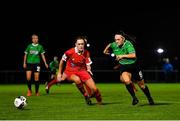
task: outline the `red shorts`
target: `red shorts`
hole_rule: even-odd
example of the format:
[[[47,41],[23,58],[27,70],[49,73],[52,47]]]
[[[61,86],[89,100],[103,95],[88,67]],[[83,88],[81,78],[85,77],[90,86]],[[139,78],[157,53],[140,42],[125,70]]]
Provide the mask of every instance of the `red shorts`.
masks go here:
[[[66,74],[68,81],[70,78],[72,74],[73,76],[73,74],[79,77],[81,81],[85,82],[86,81],[90,79],[91,77],[89,73],[85,70],[79,71],[69,71],[65,70],[64,73]]]

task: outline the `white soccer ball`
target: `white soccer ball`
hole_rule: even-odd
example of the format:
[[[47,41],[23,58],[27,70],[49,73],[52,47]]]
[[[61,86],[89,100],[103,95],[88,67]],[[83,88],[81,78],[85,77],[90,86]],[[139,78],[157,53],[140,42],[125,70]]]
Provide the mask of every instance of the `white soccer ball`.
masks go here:
[[[14,102],[14,106],[19,109],[22,109],[27,106],[27,99],[23,96],[19,96],[15,98]]]
[[[111,53],[111,57],[115,57],[115,54],[113,53]]]
[[[90,45],[91,44],[87,43],[87,47],[90,47]]]

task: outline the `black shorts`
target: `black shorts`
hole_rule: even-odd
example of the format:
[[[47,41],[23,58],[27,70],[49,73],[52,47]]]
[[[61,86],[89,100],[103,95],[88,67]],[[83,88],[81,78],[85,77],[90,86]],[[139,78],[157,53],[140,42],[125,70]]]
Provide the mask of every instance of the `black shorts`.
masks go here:
[[[140,66],[138,66],[135,62],[134,64],[120,65],[120,70],[119,68],[120,72],[120,76],[123,72],[128,72],[132,74],[132,81],[139,81],[143,80],[143,76],[142,72],[140,68]]]
[[[40,64],[29,64],[28,62],[26,70],[27,71],[40,72]]]

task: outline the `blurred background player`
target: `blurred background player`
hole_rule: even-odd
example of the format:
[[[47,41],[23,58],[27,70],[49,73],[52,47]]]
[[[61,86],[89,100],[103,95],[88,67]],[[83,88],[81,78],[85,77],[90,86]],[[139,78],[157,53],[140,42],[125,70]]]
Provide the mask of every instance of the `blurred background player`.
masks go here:
[[[39,83],[40,67],[40,59],[42,56],[42,59],[46,67],[47,68],[48,68],[48,64],[46,63],[46,59],[44,54],[45,52],[42,45],[38,43],[39,39],[38,40],[38,35],[34,34],[32,36],[32,43],[28,45],[25,51],[23,64],[24,69],[26,69],[26,75],[28,90],[27,96],[31,96],[32,94],[32,92],[31,85],[33,81],[31,79],[32,73],[32,71],[34,75],[35,87],[35,92],[36,96],[39,96]]]
[[[137,81],[138,85],[144,93],[146,96],[148,100],[150,105],[153,105],[154,103],[153,99],[152,98],[147,85],[146,86],[143,78],[142,71],[141,71],[138,63],[137,62],[136,50],[135,49],[131,41],[130,41],[125,38],[126,36],[126,34],[125,33],[121,31],[121,32],[115,34],[114,38],[115,40],[116,41],[109,44],[108,44],[104,50],[104,54],[110,55],[109,54],[109,49],[111,48],[113,52],[116,56],[116,60],[119,62],[120,66],[119,68],[120,72],[120,80],[125,84],[128,91],[132,97],[133,98],[132,105],[136,105],[139,101],[137,98],[133,89],[133,82],[131,81]]]
[[[165,81],[168,82],[171,80],[173,80],[173,74],[174,68],[172,64],[171,63],[169,58],[164,58],[163,61],[164,62],[162,66],[163,72],[164,70]]]
[[[90,54],[89,53],[85,48],[86,41],[84,37],[77,37],[75,44],[75,47],[72,48],[66,51],[62,57],[62,58],[60,61],[58,74],[57,78],[59,81],[63,81],[66,79],[75,82],[76,85],[79,90],[83,95],[85,97],[86,103],[90,105],[91,103],[90,97],[88,95],[84,88],[83,83],[87,85],[93,92],[93,94],[96,99],[98,104],[102,104],[102,98],[100,92],[96,86],[94,81],[91,76],[92,74],[91,70],[91,66],[90,66],[92,62],[90,58]],[[63,69],[64,63],[66,63],[66,66],[64,72]]]
[[[57,78],[57,74],[59,67],[59,61],[57,56],[54,56],[53,60],[51,61],[49,65],[50,73],[50,81],[48,82],[46,82],[45,87],[46,92],[48,95],[50,87],[54,84],[57,84],[58,83]]]

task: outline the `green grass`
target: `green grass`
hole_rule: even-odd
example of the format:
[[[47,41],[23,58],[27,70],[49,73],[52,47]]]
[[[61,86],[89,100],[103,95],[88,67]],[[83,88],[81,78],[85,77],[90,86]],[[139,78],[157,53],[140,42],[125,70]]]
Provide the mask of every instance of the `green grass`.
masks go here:
[[[150,90],[155,101],[156,105],[152,106],[148,105],[146,98],[141,90],[138,88],[137,96],[140,101],[138,105],[132,106],[131,103],[131,98],[126,89],[124,85],[120,83],[111,83],[103,84],[97,83],[97,85],[100,90],[102,94],[104,105],[97,105],[95,99],[92,99],[94,105],[90,106],[86,105],[84,99],[75,86],[69,83],[69,84],[62,83],[61,85],[54,85],[50,91],[50,95],[46,95],[43,84],[40,87],[41,96],[38,97],[36,96],[27,97],[28,102],[28,106],[23,110],[16,109],[13,104],[15,97],[22,95],[26,96],[27,89],[26,85],[0,85],[0,120],[45,120],[43,119],[50,120],[67,120],[65,119],[74,120],[82,119],[91,120],[95,120],[99,119],[104,120],[126,120],[124,119],[132,120],[130,119],[137,120],[180,120],[180,84],[177,83],[173,84],[167,83],[169,84],[148,84]],[[34,84],[33,87],[34,90]]]

